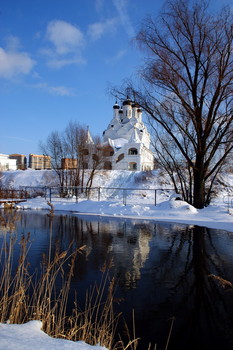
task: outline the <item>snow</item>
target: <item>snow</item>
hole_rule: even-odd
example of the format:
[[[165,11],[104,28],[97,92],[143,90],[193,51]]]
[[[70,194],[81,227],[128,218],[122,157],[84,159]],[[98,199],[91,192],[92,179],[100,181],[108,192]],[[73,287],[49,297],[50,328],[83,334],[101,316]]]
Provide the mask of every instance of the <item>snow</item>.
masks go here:
[[[52,170],[41,170],[39,171],[37,170],[28,169],[24,171],[21,170],[1,172],[1,181],[4,187],[8,187],[19,188],[22,186],[54,186],[58,185],[58,182],[56,177],[56,173]]]
[[[156,206],[152,204],[129,204],[125,205],[120,201],[104,201],[82,200],[77,203],[73,200],[64,200],[53,200],[52,202],[55,211],[62,211],[71,212],[74,214],[88,214],[106,216],[134,218],[142,220],[167,221],[182,223],[192,224],[214,228],[222,229],[233,232],[233,216],[228,211],[226,204],[222,203],[214,203],[208,207],[200,210],[198,210],[184,201],[180,200],[168,200],[160,203]],[[32,209],[36,210],[45,209],[49,210],[50,208],[44,198],[38,197],[40,198],[30,199],[26,202],[17,204],[18,209]]]
[[[156,206],[152,203],[153,189],[158,188],[172,188],[165,176],[160,176],[158,172],[149,173],[122,171],[99,171],[94,180],[93,186],[104,187],[123,187],[136,189],[145,189],[143,196],[139,194],[137,198],[129,195],[126,206],[122,200],[122,196],[115,190],[112,191],[112,197],[110,201],[106,190],[101,192],[101,201],[80,199],[77,203],[75,198],[68,199],[52,198],[52,203],[54,207],[55,211],[61,211],[72,212],[73,215],[86,214],[120,217],[134,218],[146,220],[167,221],[179,223],[184,223],[222,229],[233,232],[233,209],[231,203],[233,196],[228,197],[227,186],[224,190],[220,190],[217,197],[212,201],[211,205],[203,209],[198,210],[181,199],[177,198],[177,194],[171,193],[165,190],[161,192],[158,197]],[[51,350],[67,349],[90,350],[103,350],[104,348],[97,345],[91,346],[81,341],[76,342],[60,339],[54,339],[45,334],[41,329],[42,325],[40,321],[31,321],[23,325],[5,324],[0,324],[0,350],[12,349],[17,350],[37,349],[44,350],[49,348]],[[12,171],[4,172],[1,181],[4,186],[11,186],[15,188],[22,186],[57,186],[58,182],[54,171],[43,171],[28,170],[24,171]],[[49,210],[50,208],[45,198],[37,197],[18,204],[17,208],[22,210],[27,209],[44,210]],[[221,182],[228,186],[233,186],[233,174],[228,174],[221,177]],[[152,192],[145,192],[149,188]]]
[[[19,325],[13,324],[6,324],[0,323],[0,350],[48,350],[70,350],[106,350],[106,348],[97,345],[93,346],[89,345],[82,341],[73,342],[68,340],[60,339],[56,339],[49,336],[41,330],[42,326],[42,321],[31,321],[24,324]]]
[[[108,137],[108,142],[112,147],[117,148],[115,149],[122,148],[127,142],[128,144],[128,140],[125,138],[109,139]]]

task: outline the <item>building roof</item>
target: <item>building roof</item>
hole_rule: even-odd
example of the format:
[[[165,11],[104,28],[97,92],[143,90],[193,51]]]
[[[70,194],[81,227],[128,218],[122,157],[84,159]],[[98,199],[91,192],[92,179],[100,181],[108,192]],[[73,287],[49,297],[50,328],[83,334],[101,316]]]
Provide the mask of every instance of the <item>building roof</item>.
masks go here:
[[[132,105],[132,103],[131,99],[127,96],[127,99],[123,102],[123,106],[126,105]]]
[[[129,143],[141,143],[141,141],[136,128],[134,127],[133,131],[132,132],[131,136],[129,140]]]
[[[50,158],[50,156],[43,155],[29,154],[29,156],[34,157],[41,157]]]
[[[120,107],[117,102],[118,101],[116,101],[113,107],[113,109],[119,109]]]
[[[27,157],[25,155],[21,154],[11,154],[8,156],[16,156]]]

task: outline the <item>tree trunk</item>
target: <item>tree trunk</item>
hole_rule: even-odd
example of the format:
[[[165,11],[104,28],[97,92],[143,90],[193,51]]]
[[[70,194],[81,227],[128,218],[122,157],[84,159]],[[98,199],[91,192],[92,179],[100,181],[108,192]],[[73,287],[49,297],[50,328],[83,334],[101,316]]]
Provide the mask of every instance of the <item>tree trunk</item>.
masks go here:
[[[204,208],[205,204],[205,180],[204,171],[197,168],[195,168],[193,173],[194,177],[193,181],[194,183],[193,204],[196,209],[200,209]]]

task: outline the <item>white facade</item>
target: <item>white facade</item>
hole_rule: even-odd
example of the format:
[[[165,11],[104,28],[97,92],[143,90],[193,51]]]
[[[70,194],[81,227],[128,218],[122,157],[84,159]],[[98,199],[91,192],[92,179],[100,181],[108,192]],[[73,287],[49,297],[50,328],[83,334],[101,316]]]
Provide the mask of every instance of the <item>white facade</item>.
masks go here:
[[[105,161],[104,168],[116,170],[140,170],[138,171],[152,170],[154,166],[154,156],[150,149],[150,135],[146,127],[142,121],[142,111],[137,104],[133,103],[128,97],[123,103],[121,108],[116,102],[113,108],[113,117],[108,127],[103,133],[104,143],[103,147],[111,151],[107,156]]]
[[[17,169],[16,160],[17,159],[9,159],[9,155],[1,154],[0,155],[0,171],[12,170],[16,170]]]

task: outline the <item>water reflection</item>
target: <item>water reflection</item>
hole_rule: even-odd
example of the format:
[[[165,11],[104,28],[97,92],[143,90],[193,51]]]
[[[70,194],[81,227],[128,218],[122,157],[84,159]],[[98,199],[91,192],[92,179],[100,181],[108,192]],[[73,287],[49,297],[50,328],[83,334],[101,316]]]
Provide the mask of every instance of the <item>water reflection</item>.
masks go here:
[[[164,349],[167,339],[172,317],[175,317],[169,349],[219,349],[220,345],[224,349],[233,349],[233,293],[231,289],[224,289],[211,275],[218,276],[233,282],[233,234],[229,232],[194,226],[189,226],[170,223],[161,223],[146,221],[67,215],[54,216],[52,219],[40,213],[26,213],[22,212],[16,223],[16,229],[19,240],[22,234],[31,233],[31,270],[38,266],[42,254],[46,254],[50,244],[54,249],[66,250],[72,242],[71,250],[84,245],[86,249],[84,253],[79,256],[75,267],[71,293],[77,292],[80,304],[84,303],[86,288],[101,280],[101,267],[106,263],[114,263],[110,273],[118,278],[118,286],[116,296],[123,301],[115,307],[123,313],[126,320],[131,323],[132,308],[135,312],[137,336],[141,337],[141,349],[147,349],[148,343],[157,344],[157,349]]]

